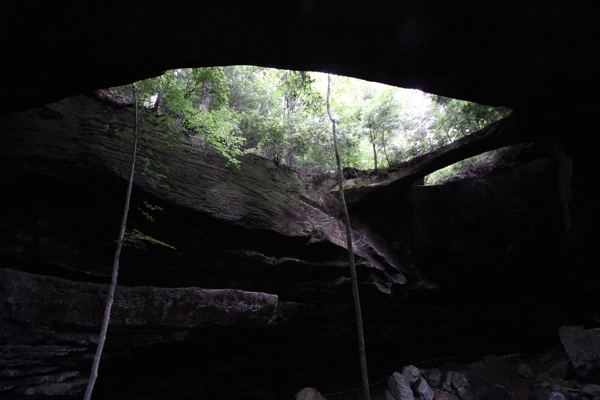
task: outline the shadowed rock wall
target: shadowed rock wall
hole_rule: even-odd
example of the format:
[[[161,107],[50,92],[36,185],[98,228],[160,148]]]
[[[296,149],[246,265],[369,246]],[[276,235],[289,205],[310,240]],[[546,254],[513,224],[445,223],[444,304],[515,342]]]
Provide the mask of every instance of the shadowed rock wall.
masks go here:
[[[162,71],[173,68],[244,64],[331,72],[488,104],[505,106],[519,111],[574,109],[585,104],[598,104],[600,58],[597,52],[600,6],[593,2],[554,1],[543,5],[508,2],[490,4],[442,0],[415,2],[379,1],[375,3],[365,0],[346,3],[306,1],[293,1],[272,5],[230,0],[213,3],[179,2],[149,0],[141,8],[137,4],[87,3],[41,3],[29,0],[5,0],[1,5],[0,39],[5,43],[0,73],[4,78],[0,87],[0,115],[102,88],[116,86],[158,75]]]
[[[157,125],[145,124],[140,153],[148,158],[153,148],[153,168],[168,168],[168,187],[153,187],[146,178],[148,171],[137,169],[130,226],[174,246],[176,250],[148,245],[147,251],[128,247],[122,257],[121,286],[98,384],[97,398],[224,398],[263,389],[287,397],[306,385],[318,386],[328,393],[354,384],[359,375],[347,264],[339,220],[326,205],[332,201],[298,180],[293,172],[260,158],[244,157],[241,168],[228,167],[220,156],[200,148],[198,138],[165,135]],[[438,187],[413,187],[387,208],[363,209],[353,215],[370,369],[375,380],[383,378],[402,365],[433,357],[452,356],[519,344],[571,321],[589,309],[574,301],[563,259],[563,221],[557,189],[557,162],[542,153],[541,158],[480,181],[462,181]],[[2,283],[0,290],[1,355],[0,388],[7,395],[61,393],[65,396],[80,393],[89,369],[122,205],[133,110],[79,97],[1,119],[0,130],[6,142],[0,152],[2,196],[0,236]],[[151,223],[140,213],[144,201],[163,207]]]

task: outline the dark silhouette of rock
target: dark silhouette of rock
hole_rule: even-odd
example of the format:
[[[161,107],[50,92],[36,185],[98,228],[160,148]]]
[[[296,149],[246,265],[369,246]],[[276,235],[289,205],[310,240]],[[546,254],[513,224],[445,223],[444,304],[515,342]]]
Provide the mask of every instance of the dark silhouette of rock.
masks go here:
[[[425,379],[421,377],[422,378],[419,378],[415,386],[415,391],[418,395],[420,400],[433,400],[434,398],[434,392]]]
[[[230,167],[214,152],[194,153],[194,138],[179,136],[169,139],[159,135],[142,137],[141,153],[152,148],[169,170],[169,188],[152,186],[141,172],[136,178],[132,204],[152,203],[163,208],[152,224],[133,206],[131,226],[177,248],[172,250],[161,247],[126,248],[119,280],[129,295],[118,307],[98,388],[106,399],[136,394],[150,398],[164,392],[181,399],[266,391],[293,397],[292,389],[325,377],[334,382],[346,377],[355,357],[352,317],[345,254],[338,217],[325,193],[305,187],[289,169],[278,168],[267,160],[247,156],[239,170]],[[485,179],[489,184],[472,181],[455,182],[439,187],[410,187],[394,203],[352,214],[361,290],[369,353],[374,375],[384,375],[415,360],[474,349],[505,346],[505,338],[519,343],[552,329],[581,305],[565,307],[569,293],[560,271],[563,224],[554,157],[542,152],[539,157],[516,163]],[[0,208],[0,261],[10,277],[3,296],[0,350],[7,360],[16,360],[2,381],[7,394],[23,389],[75,392],[89,371],[89,350],[94,344],[100,299],[85,292],[99,294],[106,281],[121,207],[132,109],[82,96],[0,119],[3,145],[0,149],[0,186],[4,207]],[[246,296],[231,311],[219,306],[194,314],[193,304],[203,302],[211,290]],[[175,315],[150,299],[163,299],[165,306],[175,294],[198,293],[187,301],[172,299],[183,311]],[[240,311],[241,304],[258,304],[260,299],[278,299],[265,307]],[[68,380],[57,382],[54,373],[78,372]],[[17,282],[37,282],[29,292]]]
[[[490,186],[467,180],[438,188],[423,187],[396,191],[384,206],[353,215],[364,225],[355,232],[364,245],[359,273],[364,289],[373,363],[386,374],[417,359],[498,348],[528,340],[597,311],[600,230],[597,117],[600,59],[597,50],[600,5],[560,2],[546,5],[516,4],[487,5],[436,1],[413,6],[400,2],[336,4],[329,2],[290,2],[276,6],[224,1],[212,4],[153,1],[143,6],[97,2],[65,3],[6,0],[0,6],[2,44],[0,114],[5,115],[75,95],[154,76],[168,68],[246,63],[304,69],[325,70],[515,109],[518,114],[541,121],[553,131],[554,156],[540,158],[490,180]],[[279,296],[277,324],[263,328],[198,330],[194,335],[151,329],[143,335],[113,335],[114,358],[107,361],[99,395],[107,399],[134,395],[183,398],[213,398],[225,388],[236,394],[271,386],[291,397],[294,393],[279,386],[302,387],[314,377],[347,375],[353,359],[347,352],[352,345],[344,299],[346,281],[337,221],[315,198],[305,197],[272,163],[238,173],[214,167],[212,152],[194,160],[184,153],[164,149],[165,159],[186,161],[172,170],[177,190],[156,192],[138,177],[139,198],[165,207],[164,218],[174,224],[133,221],[147,232],[178,247],[176,253],[153,249],[145,253],[132,249],[122,276],[124,286],[231,288],[243,291],[268,293]],[[122,192],[123,154],[131,113],[126,105],[89,108],[81,98],[2,119],[0,241],[2,266],[13,270],[95,284],[104,284],[114,229],[110,227]],[[77,318],[55,329],[40,324],[36,316],[17,326],[0,320],[4,361],[2,395],[35,387],[48,393],[70,393],[62,385],[89,367],[83,355],[94,337]],[[21,298],[5,299],[4,310],[17,310],[30,299],[23,292]],[[408,291],[433,287],[429,279],[437,282],[438,292],[405,297]],[[534,397],[548,398],[551,389],[538,387]],[[197,168],[205,179],[189,178]]]
[[[295,399],[298,400],[326,400],[317,389],[313,388],[304,388],[295,395]]]
[[[532,371],[530,366],[522,363],[518,365],[517,369],[517,373],[521,376],[525,378],[531,378],[533,375],[533,371]]]
[[[589,378],[593,376],[600,377],[600,332],[593,329],[585,329],[580,326],[564,326],[559,329],[559,335],[562,343],[566,351],[570,358],[574,370],[583,378]]]
[[[470,398],[471,396],[469,392],[470,384],[464,374],[461,372],[454,371],[452,375],[452,387],[460,397],[461,399],[466,400]]]
[[[412,365],[411,365],[404,367],[402,371],[402,375],[403,375],[411,386],[416,383],[419,378],[421,374],[418,368]]]
[[[157,0],[147,4],[142,11],[133,5],[102,3],[80,4],[75,13],[70,4],[41,4],[29,1],[5,1],[0,11],[5,16],[0,38],[5,44],[1,74],[4,78],[0,99],[1,113],[34,107],[70,96],[140,80],[172,68],[240,64],[262,65],[295,69],[330,71],[398,86],[416,88],[446,96],[523,110],[572,109],[595,102],[600,83],[597,73],[600,63],[596,48],[600,35],[596,28],[600,7],[595,3],[554,2],[543,7],[532,4],[505,3],[497,5],[436,1],[408,6],[390,0],[375,4],[364,1],[349,4],[309,3],[288,3],[272,6],[227,0],[218,4],[186,3],[174,8],[171,2]],[[255,21],[263,21],[258,28]]]
[[[567,400],[565,396],[562,393],[558,392],[553,392],[548,396],[548,400]]]
[[[411,389],[410,384],[406,378],[400,373],[396,372],[388,379],[388,386],[389,390],[393,396],[397,400],[414,400],[414,395]]]
[[[581,390],[584,394],[591,396],[600,394],[600,385],[596,384],[587,384],[589,385],[585,385]]]
[[[144,286],[130,287],[119,286],[116,292],[114,308],[111,319],[111,328],[128,331],[161,328],[176,331],[214,326],[242,326],[246,324],[265,327],[275,319],[279,300],[276,295],[227,289],[173,288],[161,288]],[[6,269],[0,269],[0,293],[2,293],[2,320],[15,324],[46,326],[55,329],[62,326],[70,326],[74,329],[94,330],[100,326],[100,315],[95,311],[102,308],[104,297],[108,290],[107,285],[70,281],[58,278],[37,275]]]
[[[428,375],[426,378],[430,385],[435,388],[439,388],[441,380],[442,376],[441,372],[438,368],[432,367]]]

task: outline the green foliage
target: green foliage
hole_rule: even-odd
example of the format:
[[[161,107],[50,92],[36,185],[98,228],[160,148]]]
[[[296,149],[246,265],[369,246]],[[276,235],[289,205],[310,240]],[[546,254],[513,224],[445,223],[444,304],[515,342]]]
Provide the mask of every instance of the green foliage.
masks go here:
[[[161,188],[162,189],[168,190],[169,186],[167,182],[167,178],[168,168],[163,164],[159,158],[154,158],[151,149],[147,149],[146,152],[149,156],[139,156],[137,161],[139,166],[141,167],[142,173],[148,183],[155,189]],[[159,171],[164,171],[164,173]]]
[[[124,245],[141,249],[146,251],[146,243],[164,246],[171,249],[175,249],[176,248],[168,244],[143,233],[136,229],[131,230],[133,231],[126,231],[124,238]],[[152,222],[156,222],[151,212],[162,211],[162,207],[143,201],[142,206],[137,206],[137,208],[145,218]]]
[[[381,148],[387,161],[388,167],[390,164],[390,160],[388,156],[387,149],[393,141],[394,137],[398,133],[400,107],[394,97],[394,88],[386,88],[375,97],[363,105],[363,131],[372,146],[374,154],[375,169],[377,169],[377,147]]]
[[[155,245],[159,245],[175,250],[176,248],[166,243],[144,234],[136,229],[132,229],[134,230],[125,232],[124,241],[124,245],[146,250],[146,243],[154,244]]]
[[[190,136],[200,136],[215,149],[225,156],[230,164],[239,165],[238,157],[244,153],[242,148],[244,137],[236,134],[236,128],[238,124],[238,116],[230,111],[228,106],[230,91],[228,82],[223,67],[211,67],[210,68],[180,69],[168,71],[161,76],[143,81],[138,83],[141,103],[149,109],[155,116],[147,115],[147,118],[156,120],[163,124],[173,128],[170,132],[175,132],[183,129]],[[165,175],[158,175],[150,170],[145,170],[148,180],[153,186],[160,185]],[[146,168],[156,163],[146,159],[145,164]]]
[[[315,80],[310,73],[299,71],[282,71],[256,67],[238,66],[225,68],[231,87],[230,107],[239,116],[238,132],[247,140],[245,149],[294,168],[309,171],[322,170],[325,166],[323,147],[330,147],[324,123],[323,100],[321,93],[314,86]]]
[[[474,103],[432,95],[432,108],[431,113],[435,119],[432,128],[446,136],[449,143],[454,138],[459,138],[477,131],[489,124],[508,115],[510,110],[500,107],[494,107],[484,106]]]
[[[153,205],[145,201],[143,203],[143,208],[141,207],[137,207],[140,211],[146,218],[152,222],[156,222],[155,221],[153,217],[150,213],[150,211],[161,211],[164,209],[159,206]]]
[[[140,101],[146,108],[144,120],[172,126],[171,134],[183,131],[188,135],[201,139],[200,149],[212,148],[225,156],[230,164],[239,165],[241,155],[251,152],[304,172],[332,171],[334,167],[333,147],[328,133],[329,123],[325,108],[325,74],[301,71],[289,71],[250,66],[231,66],[172,70],[159,77],[137,83]],[[375,167],[375,155],[379,165],[387,166],[402,162],[450,143],[508,114],[507,109],[488,107],[471,103],[344,77],[337,77],[331,88],[331,107],[337,118],[338,144],[343,165],[364,169]],[[157,155],[147,152],[141,156],[142,171],[151,186],[166,188],[168,172]]]
[[[480,178],[481,173],[492,169],[496,161],[497,150],[478,155],[461,161],[441,169],[427,176],[425,180],[425,185],[437,185],[446,183],[457,179],[466,178],[473,178],[482,182],[486,182]]]
[[[310,72],[302,71],[295,71],[283,70],[279,76],[280,82],[277,89],[283,94],[285,101],[286,108],[292,110],[299,105],[303,106],[314,113],[322,112],[323,102],[324,100],[321,94],[315,90],[313,86],[316,80],[311,77]]]

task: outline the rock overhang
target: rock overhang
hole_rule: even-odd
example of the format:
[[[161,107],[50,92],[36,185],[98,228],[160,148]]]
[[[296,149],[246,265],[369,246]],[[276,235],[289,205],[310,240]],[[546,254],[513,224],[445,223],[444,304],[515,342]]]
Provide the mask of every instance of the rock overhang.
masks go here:
[[[597,44],[600,38],[596,23],[600,16],[600,5],[582,2],[575,5],[565,0],[542,5],[507,2],[484,5],[460,1],[434,1],[423,4],[386,1],[374,3],[362,1],[345,4],[298,1],[275,5],[230,1],[215,3],[177,3],[155,0],[144,5],[107,3],[73,3],[49,4],[27,1],[7,1],[2,4],[3,23],[0,34],[4,43],[0,113],[4,114],[58,100],[65,97],[155,76],[166,69],[218,65],[247,64],[332,72],[492,105],[502,105],[521,111],[569,108],[595,103],[600,81],[596,73],[600,66]]]

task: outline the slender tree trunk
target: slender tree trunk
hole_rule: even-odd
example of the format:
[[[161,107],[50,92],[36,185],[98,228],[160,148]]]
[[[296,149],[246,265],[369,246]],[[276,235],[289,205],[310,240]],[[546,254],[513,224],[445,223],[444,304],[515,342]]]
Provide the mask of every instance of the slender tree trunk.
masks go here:
[[[376,173],[378,170],[377,154],[375,142],[373,140],[372,144],[374,157],[374,167]]]
[[[352,289],[357,328],[359,353],[364,394],[366,400],[370,400],[370,395],[366,354],[364,340],[364,334],[357,279],[356,269],[354,257],[351,233],[351,228],[349,216],[344,196],[343,183],[343,177],[340,159],[338,150],[336,134],[336,124],[334,119],[331,114],[330,107],[330,83],[331,77],[328,73],[327,106],[328,115],[332,123],[332,130],[336,160],[339,183],[339,190],[340,200],[343,209],[347,244],[351,275]]]
[[[164,95],[165,95],[167,90],[168,90],[169,84],[167,84],[157,95],[157,97],[152,109],[154,113],[158,115]]]
[[[444,130],[446,134],[446,138],[447,136],[448,142],[445,144],[450,144],[452,142],[452,138],[450,137],[448,129],[444,129]]]
[[[388,156],[386,146],[385,133],[382,133],[382,145],[384,156],[388,165],[389,168],[391,164]]]
[[[90,400],[96,380],[98,376],[98,369],[103,349],[105,343],[116,286],[119,267],[119,261],[124,239],[132,189],[136,158],[138,134],[138,117],[137,98],[134,85],[132,84],[135,106],[134,136],[131,167],[122,220],[117,244],[117,248],[115,252],[111,282],[106,305],[97,348],[93,362],[89,380],[83,400]]]
[[[292,98],[286,95],[286,99],[285,104],[286,104],[287,134],[287,145],[291,147],[292,137],[291,116],[292,102]],[[287,164],[290,168],[293,168],[293,148],[288,149]],[[289,70],[288,75],[289,77]]]
[[[208,79],[203,83],[202,90],[202,101],[201,103],[203,108],[208,112],[210,109],[211,95],[210,91],[212,87],[212,82]]]

